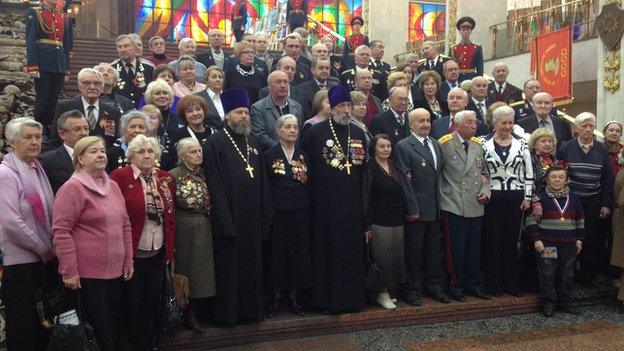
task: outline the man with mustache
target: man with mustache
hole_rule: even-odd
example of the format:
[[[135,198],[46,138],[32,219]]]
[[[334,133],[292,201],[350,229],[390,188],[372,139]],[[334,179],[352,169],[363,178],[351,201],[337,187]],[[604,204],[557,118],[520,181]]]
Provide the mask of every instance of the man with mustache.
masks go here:
[[[351,96],[345,87],[339,85],[331,88],[328,94],[332,115],[328,120],[315,124],[304,136],[302,146],[308,157],[308,164],[311,183],[311,192],[313,211],[312,260],[315,271],[312,293],[311,305],[324,311],[335,313],[357,310],[364,305],[364,272],[362,239],[371,233],[365,228],[364,212],[362,206],[362,192],[364,168],[366,161],[365,133],[351,122]]]
[[[268,232],[272,210],[271,199],[267,179],[260,165],[259,144],[251,134],[251,128],[249,110],[249,97],[245,89],[233,88],[224,91],[221,95],[221,100],[225,114],[225,127],[211,135],[203,149],[204,166],[207,186],[214,206],[211,213],[213,217],[216,284],[219,288],[216,297],[216,319],[219,323],[232,326],[240,321],[260,321],[264,318],[262,267],[262,239]]]

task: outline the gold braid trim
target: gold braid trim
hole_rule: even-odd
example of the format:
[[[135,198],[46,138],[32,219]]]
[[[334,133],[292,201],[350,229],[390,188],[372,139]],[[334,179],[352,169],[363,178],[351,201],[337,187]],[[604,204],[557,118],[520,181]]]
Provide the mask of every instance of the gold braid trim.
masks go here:
[[[34,8],[37,18],[37,20],[42,31],[47,34],[52,34],[57,30],[56,25],[54,21],[52,21],[51,26],[50,28],[45,22],[42,17],[41,12],[44,8]],[[54,10],[49,10],[51,11],[53,16],[54,16]]]

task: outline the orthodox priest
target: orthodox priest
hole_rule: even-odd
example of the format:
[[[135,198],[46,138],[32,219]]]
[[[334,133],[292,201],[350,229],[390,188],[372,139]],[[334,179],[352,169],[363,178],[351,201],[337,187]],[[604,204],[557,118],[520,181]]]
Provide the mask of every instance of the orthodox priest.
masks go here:
[[[203,151],[206,180],[214,206],[213,211],[213,234],[217,293],[215,317],[218,322],[230,326],[242,321],[260,321],[264,318],[262,271],[262,239],[268,232],[272,210],[268,181],[261,165],[258,143],[250,134],[249,98],[247,92],[240,88],[233,88],[222,92],[221,99],[226,119],[225,128],[210,136]]]
[[[338,85],[329,90],[329,100],[332,111],[332,118],[313,126],[305,136],[302,144],[305,151],[309,156],[309,166],[311,170],[311,191],[313,210],[312,259],[314,270],[312,297],[312,306],[329,313],[346,312],[360,309],[365,303],[364,288],[363,240],[365,236],[362,186],[366,156],[365,133],[351,122],[351,100],[349,92],[345,87]]]

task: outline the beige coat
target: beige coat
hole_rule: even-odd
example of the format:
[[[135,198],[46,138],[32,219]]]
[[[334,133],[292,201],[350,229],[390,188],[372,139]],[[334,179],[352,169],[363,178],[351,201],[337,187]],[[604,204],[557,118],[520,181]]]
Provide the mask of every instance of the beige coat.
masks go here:
[[[615,181],[614,194],[618,208],[614,209],[612,218],[613,234],[613,244],[611,258],[611,265],[618,266],[616,267],[624,268],[624,169],[617,174]]]

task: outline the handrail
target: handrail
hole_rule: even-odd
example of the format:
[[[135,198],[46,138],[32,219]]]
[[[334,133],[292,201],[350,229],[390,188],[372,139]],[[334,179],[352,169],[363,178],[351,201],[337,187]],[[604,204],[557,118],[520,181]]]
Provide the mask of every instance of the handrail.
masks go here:
[[[575,4],[585,3],[585,5],[589,6],[590,0],[576,0],[571,2],[551,7],[547,9],[537,11],[511,19],[498,23],[492,25],[488,28],[493,29],[501,25],[516,21],[522,20],[526,18],[533,17],[537,15],[542,13],[551,12],[559,8],[568,7]]]

